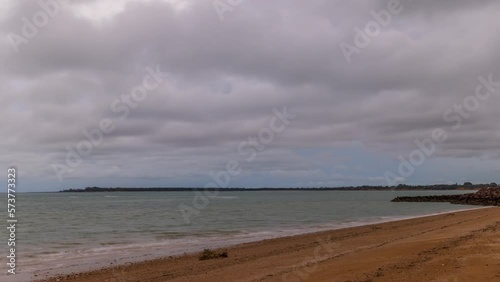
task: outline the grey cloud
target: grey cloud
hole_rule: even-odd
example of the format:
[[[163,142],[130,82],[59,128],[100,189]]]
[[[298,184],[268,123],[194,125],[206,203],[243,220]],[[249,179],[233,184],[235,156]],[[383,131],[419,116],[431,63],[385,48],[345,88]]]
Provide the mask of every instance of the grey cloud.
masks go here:
[[[160,177],[164,170],[169,170],[165,177],[190,177],[215,168],[235,157],[238,144],[267,125],[274,109],[286,106],[299,116],[273,143],[271,148],[262,154],[262,159],[248,166],[249,171],[271,170],[278,177],[301,171],[313,178],[320,163],[295,164],[301,159],[289,157],[296,150],[309,147],[333,148],[359,140],[370,149],[392,157],[414,147],[413,140],[428,138],[431,131],[438,127],[448,128],[452,125],[442,120],[445,111],[475,91],[478,76],[492,74],[500,82],[498,19],[499,4],[495,1],[401,1],[406,7],[349,65],[339,49],[339,43],[353,41],[355,26],[361,27],[372,19],[370,13],[386,6],[388,1],[247,1],[227,14],[224,22],[220,21],[210,1],[191,1],[189,8],[179,11],[164,1],[130,2],[122,12],[110,19],[97,23],[74,15],[68,6],[21,49],[20,54],[14,54],[5,35],[10,32],[21,32],[21,17],[32,15],[38,8],[36,1],[20,1],[0,25],[0,89],[6,100],[0,106],[2,118],[10,122],[0,125],[2,164],[22,155],[31,171],[46,167],[53,161],[63,161],[66,145],[75,146],[82,138],[81,130],[96,128],[102,118],[112,118],[117,127],[74,174],[79,177],[99,171],[103,177],[131,175],[132,167],[124,168],[123,163],[129,160],[137,164],[137,174],[148,169],[147,159],[159,168],[148,176]],[[450,158],[499,157],[497,147],[500,137],[491,133],[498,131],[499,90],[475,111],[438,151],[437,155]],[[123,121],[109,108],[112,102],[142,82],[146,66],[157,66],[170,75],[162,85],[148,94],[148,98]],[[326,181],[378,181],[364,176],[340,176],[329,180],[327,175],[316,175]],[[159,158],[149,159],[158,151]]]

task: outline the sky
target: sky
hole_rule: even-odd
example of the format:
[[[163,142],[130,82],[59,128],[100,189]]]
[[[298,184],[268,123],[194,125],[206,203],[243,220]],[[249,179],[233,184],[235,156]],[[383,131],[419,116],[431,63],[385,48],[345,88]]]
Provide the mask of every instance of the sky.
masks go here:
[[[74,0],[5,0],[0,9],[0,118],[0,166],[5,170],[14,165],[18,170],[18,191],[38,192],[92,186],[115,187],[332,187],[336,186],[497,182],[500,171],[500,52],[500,1],[324,0],[237,0],[196,1],[192,0],[96,0],[92,1]]]

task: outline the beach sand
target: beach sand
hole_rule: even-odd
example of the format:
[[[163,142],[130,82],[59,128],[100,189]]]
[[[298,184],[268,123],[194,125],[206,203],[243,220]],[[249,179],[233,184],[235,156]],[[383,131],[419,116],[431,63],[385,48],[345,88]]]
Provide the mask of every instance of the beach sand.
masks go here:
[[[500,207],[463,211],[433,216],[289,237],[243,244],[223,249],[228,252],[229,258],[199,261],[199,254],[186,255],[179,257],[160,259],[54,278],[47,281],[183,281],[232,281],[427,281],[491,281],[500,281]]]

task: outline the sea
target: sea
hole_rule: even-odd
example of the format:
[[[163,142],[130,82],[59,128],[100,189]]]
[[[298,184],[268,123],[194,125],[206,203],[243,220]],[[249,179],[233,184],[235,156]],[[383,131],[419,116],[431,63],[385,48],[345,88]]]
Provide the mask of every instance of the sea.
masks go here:
[[[88,193],[20,193],[16,195],[16,278],[7,277],[8,234],[7,225],[7,194],[1,194],[0,209],[5,215],[4,227],[0,229],[1,243],[1,266],[0,281],[29,281],[38,277],[88,270],[131,262],[200,251],[207,248],[215,248],[253,241],[397,220],[477,208],[477,206],[455,205],[444,203],[393,203],[389,201],[397,196],[460,194],[475,191],[245,191],[223,192],[207,197],[198,192],[110,192]]]

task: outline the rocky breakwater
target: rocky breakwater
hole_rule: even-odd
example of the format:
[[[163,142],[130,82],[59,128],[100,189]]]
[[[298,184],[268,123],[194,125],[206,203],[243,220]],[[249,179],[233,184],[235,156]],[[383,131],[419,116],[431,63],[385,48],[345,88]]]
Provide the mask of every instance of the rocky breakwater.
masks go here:
[[[458,195],[449,195],[427,196],[401,197],[397,197],[391,201],[393,202],[449,202],[453,204],[475,205],[490,206],[500,206],[500,188],[483,188],[475,193],[462,194]]]

